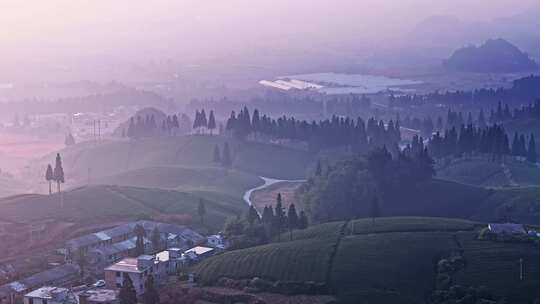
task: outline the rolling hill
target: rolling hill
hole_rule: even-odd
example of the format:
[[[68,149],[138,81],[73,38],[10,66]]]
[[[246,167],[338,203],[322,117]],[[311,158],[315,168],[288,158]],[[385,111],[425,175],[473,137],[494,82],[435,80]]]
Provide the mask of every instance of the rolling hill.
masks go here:
[[[180,191],[198,191],[222,193],[236,197],[241,197],[246,190],[262,184],[262,180],[257,176],[234,169],[225,169],[221,167],[151,167],[132,170],[120,173],[115,175],[98,178],[95,182],[99,184],[119,185],[151,188],[172,189]]]
[[[211,258],[195,266],[194,270],[205,284],[212,284],[222,277],[241,279],[256,277],[286,281],[312,281],[326,283],[342,303],[427,303],[435,286],[437,262],[458,252],[465,258],[465,266],[453,275],[453,283],[457,285],[478,287],[485,286],[495,295],[507,298],[512,303],[527,303],[540,296],[540,291],[530,286],[540,284],[540,249],[529,243],[508,243],[479,240],[477,236],[482,225],[464,220],[436,218],[419,218],[398,217],[394,218],[364,219],[349,222],[335,222],[311,227],[303,231],[295,231],[292,240],[224,253]],[[527,262],[526,279],[520,282],[517,260],[523,256]],[[288,236],[281,239],[288,240]]]
[[[448,60],[444,61],[444,66],[452,69],[469,72],[488,73],[508,73],[525,72],[537,70],[538,66],[528,55],[512,44],[503,39],[490,39],[480,46],[470,46],[456,50]]]
[[[204,199],[207,211],[205,222],[212,230],[220,230],[228,218],[243,213],[247,207],[237,199],[229,197],[223,194],[215,194],[214,198],[201,192],[195,193],[143,188],[101,185],[77,188],[60,194],[47,195],[31,194],[14,196],[0,199],[0,221],[20,223],[27,223],[51,220],[70,222],[81,224],[96,224],[121,220],[129,220],[152,217],[159,218],[176,217],[185,224],[199,225],[199,217],[197,211],[199,200]]]
[[[159,137],[120,141],[86,142],[68,147],[59,152],[62,156],[67,182],[83,183],[99,181],[99,178],[120,174],[137,169],[157,167],[213,167],[213,152],[216,145],[223,149],[224,142],[228,142],[232,150],[233,168],[252,174],[285,179],[297,179],[305,177],[306,169],[312,161],[312,156],[306,152],[291,149],[276,145],[237,141],[233,139],[220,136],[194,136]],[[54,161],[54,156],[50,155],[33,164],[32,171],[27,173],[29,177],[42,176],[47,163]]]

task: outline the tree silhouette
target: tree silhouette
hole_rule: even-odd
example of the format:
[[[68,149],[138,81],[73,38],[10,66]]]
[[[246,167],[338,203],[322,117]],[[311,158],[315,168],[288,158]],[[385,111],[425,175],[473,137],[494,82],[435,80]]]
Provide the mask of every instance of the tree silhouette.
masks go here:
[[[156,288],[154,283],[154,279],[153,275],[149,275],[146,281],[146,290],[143,296],[143,303],[146,304],[156,304],[160,303],[159,293],[158,292]]]
[[[52,194],[52,181],[54,180],[54,176],[52,166],[49,164],[48,163],[45,175],[45,178],[49,185],[49,194]]]
[[[223,150],[222,158],[222,162],[223,166],[228,167],[229,167],[232,165],[232,161],[231,152],[229,146],[230,145],[226,142],[225,142]]]
[[[75,144],[75,140],[72,134],[70,133],[69,132],[65,139],[65,144],[66,146],[70,146]]]
[[[76,258],[76,262],[79,268],[81,281],[82,280],[84,280],[85,270],[88,263],[86,255],[84,251],[80,249],[77,252]]]
[[[221,157],[220,153],[219,146],[216,144],[214,148],[213,157],[213,162],[217,164],[221,163]]]
[[[206,209],[204,201],[201,199],[199,200],[198,209],[198,214],[200,218],[200,222],[204,227],[204,221],[206,213]]]
[[[207,128],[209,129],[211,136],[212,134],[214,129],[216,129],[216,123],[213,110],[211,110],[209,116]]]
[[[299,217],[299,223],[298,225],[299,229],[306,229],[308,226],[308,220],[307,216],[304,211],[301,211]]]
[[[61,191],[61,189],[60,184],[65,182],[64,175],[64,171],[62,165],[62,161],[59,153],[57,153],[56,160],[56,162],[53,174],[53,178],[56,182],[57,184],[57,188],[59,194]]]
[[[532,133],[529,140],[527,155],[527,160],[530,162],[535,163],[537,162],[537,158],[536,147],[534,136]]]
[[[151,238],[152,248],[155,251],[157,251],[161,249],[161,236],[157,226],[152,230]]]
[[[133,285],[133,283],[131,279],[128,274],[127,274],[123,276],[123,281],[122,286],[120,289],[119,296],[119,300],[120,304],[136,304],[137,302],[137,298],[136,291]]]
[[[144,228],[139,224],[137,224],[134,229],[134,232],[136,236],[136,245],[134,254],[136,258],[137,257],[143,254],[144,254],[145,248],[144,243],[144,239],[146,232]]]
[[[250,205],[249,210],[248,208],[247,220],[249,224],[250,227],[252,227],[255,221],[259,221],[260,219],[260,218],[256,210],[253,205]]]
[[[374,198],[371,203],[370,213],[370,217],[374,220],[372,221],[376,220],[374,219],[381,216],[381,212],[378,199],[376,198]]]

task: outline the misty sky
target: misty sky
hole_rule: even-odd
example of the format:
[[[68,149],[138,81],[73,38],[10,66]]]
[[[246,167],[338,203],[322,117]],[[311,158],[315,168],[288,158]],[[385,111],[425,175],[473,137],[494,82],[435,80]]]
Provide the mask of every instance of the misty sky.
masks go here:
[[[175,52],[185,54],[210,52],[260,45],[284,44],[301,41],[333,41],[341,39],[382,39],[397,36],[413,28],[416,23],[430,16],[451,14],[466,20],[486,20],[519,13],[539,3],[534,0],[306,0],[0,0],[0,55],[5,56],[16,54],[35,55],[37,50],[43,56],[51,54],[66,54],[72,56],[93,54],[167,56],[174,56]]]

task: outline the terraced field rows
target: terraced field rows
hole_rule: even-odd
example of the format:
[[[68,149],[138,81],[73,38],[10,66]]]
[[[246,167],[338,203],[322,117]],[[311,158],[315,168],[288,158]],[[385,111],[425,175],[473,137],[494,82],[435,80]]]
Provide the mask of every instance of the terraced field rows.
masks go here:
[[[456,275],[456,283],[464,285],[483,286],[489,286],[496,294],[503,295],[510,292],[513,298],[519,299],[524,295],[530,294],[534,290],[540,285],[540,249],[531,244],[495,242],[479,240],[475,239],[473,234],[469,233],[458,233],[458,238],[464,249],[464,256],[467,262],[467,267],[461,272]],[[523,259],[523,280],[520,280],[520,259]]]

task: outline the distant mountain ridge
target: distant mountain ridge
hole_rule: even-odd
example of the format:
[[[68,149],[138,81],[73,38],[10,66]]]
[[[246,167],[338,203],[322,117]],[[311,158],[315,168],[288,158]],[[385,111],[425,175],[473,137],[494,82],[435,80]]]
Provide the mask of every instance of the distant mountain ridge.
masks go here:
[[[538,66],[535,61],[530,58],[528,54],[523,52],[516,46],[503,39],[491,39],[486,41],[483,45],[477,47],[473,45],[456,50],[451,57],[443,62],[443,65],[451,69],[468,72],[491,73],[508,73],[525,72],[537,70]]]

